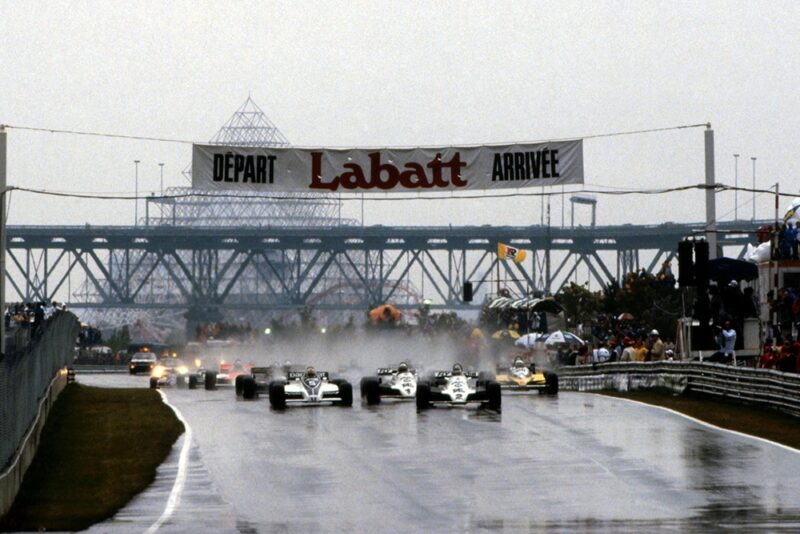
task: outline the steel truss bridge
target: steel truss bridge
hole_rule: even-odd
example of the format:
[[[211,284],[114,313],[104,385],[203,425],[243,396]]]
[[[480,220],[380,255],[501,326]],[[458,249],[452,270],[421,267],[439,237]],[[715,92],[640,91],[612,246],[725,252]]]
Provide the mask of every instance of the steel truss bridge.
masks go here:
[[[223,310],[227,309],[278,311],[310,306],[315,309],[358,310],[387,301],[407,306],[418,305],[424,296],[433,308],[480,309],[480,297],[470,303],[462,302],[463,282],[472,281],[475,292],[493,293],[500,285],[514,294],[525,295],[537,291],[556,292],[567,282],[589,280],[598,287],[641,269],[655,274],[664,261],[675,259],[678,242],[685,237],[702,235],[704,223],[564,228],[536,226],[516,227],[470,226],[446,227],[346,226],[318,228],[307,227],[48,226],[8,226],[7,234],[9,301],[66,301],[74,308],[111,308]],[[719,242],[728,256],[743,257],[746,243],[755,243],[755,228],[769,221],[717,223]],[[525,262],[498,261],[496,251],[498,241],[530,251]],[[575,278],[579,268],[585,270],[580,279]]]

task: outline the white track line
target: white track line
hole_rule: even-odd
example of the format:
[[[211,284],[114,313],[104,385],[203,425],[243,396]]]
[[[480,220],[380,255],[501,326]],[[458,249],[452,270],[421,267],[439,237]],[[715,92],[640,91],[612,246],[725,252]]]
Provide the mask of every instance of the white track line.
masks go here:
[[[657,405],[635,400],[622,397],[615,397],[612,398],[621,400],[663,410],[679,416],[706,427],[740,436],[768,444],[778,447],[800,455],[800,450],[780,443],[756,436],[714,425],[672,409]]]
[[[161,396],[164,403],[172,409],[178,419],[183,423],[185,429],[184,438],[184,442],[180,454],[177,473],[175,481],[164,510],[159,519],[148,528],[145,534],[152,534],[158,531],[163,524],[168,521],[180,503],[181,497],[186,481],[190,448],[192,440],[192,430],[188,423],[184,418],[179,410],[168,401],[165,394],[159,389],[158,391]]]

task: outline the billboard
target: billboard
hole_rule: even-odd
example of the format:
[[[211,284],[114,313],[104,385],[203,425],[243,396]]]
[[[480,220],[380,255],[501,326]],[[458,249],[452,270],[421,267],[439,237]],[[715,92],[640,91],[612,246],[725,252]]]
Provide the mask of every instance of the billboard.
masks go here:
[[[192,187],[205,190],[226,189],[264,193],[275,192],[311,192],[324,193],[371,192],[394,193],[484,190],[535,187],[583,183],[583,161],[582,140],[563,141],[525,144],[403,148],[353,148],[349,149],[317,148],[272,148],[193,144],[192,167]]]

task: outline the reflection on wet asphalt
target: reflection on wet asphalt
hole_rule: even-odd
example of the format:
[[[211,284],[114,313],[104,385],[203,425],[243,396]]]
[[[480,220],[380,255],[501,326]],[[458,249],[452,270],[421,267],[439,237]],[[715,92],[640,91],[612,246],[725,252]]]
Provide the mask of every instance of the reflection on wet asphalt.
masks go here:
[[[254,402],[236,400],[231,388],[211,392],[170,389],[166,395],[192,425],[195,442],[187,490],[174,517],[163,527],[164,531],[302,532],[315,531],[502,531],[535,530],[610,532],[690,531],[703,532],[715,529],[790,531],[800,529],[800,453],[711,429],[663,411],[617,399],[563,391],[557,398],[532,394],[504,394],[502,415],[467,408],[437,408],[418,415],[412,403],[385,403],[380,406],[293,408],[275,413],[264,397]],[[167,463],[155,484],[114,520],[98,526],[99,531],[117,531],[133,524],[148,526],[160,516],[173,478]],[[144,377],[80,377],[86,383],[147,385]]]

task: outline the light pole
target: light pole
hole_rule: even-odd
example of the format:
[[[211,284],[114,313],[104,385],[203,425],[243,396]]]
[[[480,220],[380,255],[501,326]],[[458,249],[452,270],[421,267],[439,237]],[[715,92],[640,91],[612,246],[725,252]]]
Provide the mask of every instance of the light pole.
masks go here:
[[[135,217],[134,226],[138,226],[138,166],[141,160],[134,160],[135,166]]]
[[[755,221],[756,215],[756,208],[755,201],[756,195],[755,191],[756,187],[756,163],[757,157],[751,157],[753,164],[752,178],[753,182],[752,203],[753,212],[752,221]]]
[[[164,192],[163,185],[163,175],[164,163],[159,163],[160,171],[160,186],[161,196],[163,197]]]
[[[734,216],[734,221],[738,220],[738,159],[740,156],[740,154],[733,154],[735,161],[735,188],[734,193],[735,197]]]

